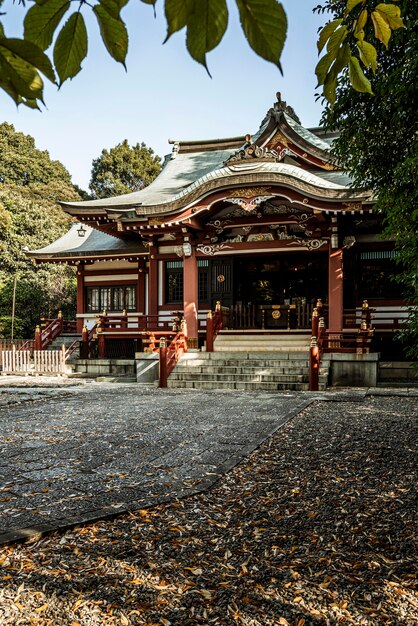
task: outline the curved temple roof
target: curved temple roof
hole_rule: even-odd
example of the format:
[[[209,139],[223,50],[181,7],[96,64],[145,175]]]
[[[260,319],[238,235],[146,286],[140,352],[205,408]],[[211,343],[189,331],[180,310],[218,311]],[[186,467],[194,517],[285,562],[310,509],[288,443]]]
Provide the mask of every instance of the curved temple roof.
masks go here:
[[[150,185],[140,191],[109,198],[77,202],[61,202],[62,207],[69,213],[83,219],[87,216],[108,213],[109,219],[119,219],[171,213],[189,206],[211,191],[243,184],[259,184],[292,186],[306,194],[330,200],[371,199],[367,192],[359,193],[350,187],[351,181],[347,175],[337,170],[331,162],[330,145],[315,133],[301,126],[293,110],[284,103],[278,93],[278,100],[268,112],[255,135],[202,141],[174,142],[172,154],[167,156],[161,173]],[[287,147],[293,145],[298,154]],[[302,160],[302,166],[295,159]]]
[[[89,257],[110,257],[108,258],[136,255],[143,255],[148,254],[147,250],[140,242],[130,242],[119,239],[83,224],[84,236],[80,237],[79,232],[81,224],[77,223],[72,225],[70,230],[60,238],[42,249],[27,251],[28,256],[41,259],[45,261],[49,259],[53,260],[69,257],[73,258],[78,257],[82,258]]]

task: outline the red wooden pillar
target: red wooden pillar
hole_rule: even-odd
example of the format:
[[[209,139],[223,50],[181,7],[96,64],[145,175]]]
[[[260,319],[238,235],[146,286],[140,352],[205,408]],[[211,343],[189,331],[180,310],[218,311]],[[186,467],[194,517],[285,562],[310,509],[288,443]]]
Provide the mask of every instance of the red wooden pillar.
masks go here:
[[[77,296],[76,309],[77,315],[81,315],[85,313],[85,299],[84,276],[84,263],[80,263],[77,267]],[[84,321],[82,317],[77,317],[76,325],[77,333],[81,334],[83,329]]]
[[[163,337],[160,338],[159,349],[160,347],[159,354],[159,387],[163,388],[167,388],[167,348],[166,339]]]
[[[158,261],[156,257],[157,251],[156,247],[152,244],[149,248],[149,263],[148,286],[148,315],[153,316],[158,316]]]
[[[191,250],[191,254],[184,257],[183,276],[184,312],[184,317],[187,326],[188,342],[189,348],[198,348],[198,269],[197,260],[194,247],[190,246]]]
[[[329,284],[328,288],[329,316],[328,326],[330,332],[341,333],[343,326],[343,252],[341,248],[334,249],[330,247],[329,256]]]
[[[136,300],[136,308],[137,312],[144,314],[145,312],[145,266],[144,261],[140,260],[138,263],[137,289]]]

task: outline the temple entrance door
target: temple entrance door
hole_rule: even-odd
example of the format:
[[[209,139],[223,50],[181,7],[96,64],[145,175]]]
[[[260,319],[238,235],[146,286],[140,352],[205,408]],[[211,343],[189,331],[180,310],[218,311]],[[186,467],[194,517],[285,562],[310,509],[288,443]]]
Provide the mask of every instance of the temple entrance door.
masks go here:
[[[234,258],[233,284],[234,288],[232,305],[235,312],[235,327],[277,329],[283,328],[308,327],[312,305],[318,297],[326,301],[327,287],[327,258],[325,254],[317,253],[313,255],[295,255],[243,256]]]
[[[233,303],[233,281],[234,275],[232,258],[226,259],[213,259],[210,266],[210,288],[211,304],[214,309],[217,301],[221,302],[222,306],[231,307]]]

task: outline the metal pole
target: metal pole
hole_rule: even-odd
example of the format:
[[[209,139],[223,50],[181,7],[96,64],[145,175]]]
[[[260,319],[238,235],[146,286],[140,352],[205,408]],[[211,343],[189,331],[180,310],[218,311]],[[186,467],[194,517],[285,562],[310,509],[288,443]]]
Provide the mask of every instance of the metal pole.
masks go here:
[[[14,327],[15,313],[16,297],[17,277],[17,273],[14,278],[13,292],[12,301],[12,311],[11,332],[11,339],[13,342],[14,336]]]

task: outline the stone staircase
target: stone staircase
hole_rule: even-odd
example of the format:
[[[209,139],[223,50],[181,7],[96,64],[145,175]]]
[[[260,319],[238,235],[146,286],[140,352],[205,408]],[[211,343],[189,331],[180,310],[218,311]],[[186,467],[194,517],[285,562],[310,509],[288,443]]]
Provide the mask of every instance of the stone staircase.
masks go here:
[[[310,333],[302,332],[297,333],[293,332],[275,333],[271,333],[271,331],[246,332],[240,331],[221,331],[216,338],[214,346],[215,352],[302,352],[307,355],[310,344]]]
[[[78,359],[74,361],[72,378],[82,378],[94,380],[98,382],[127,383],[137,383],[136,368],[136,363],[134,359]]]
[[[305,336],[261,334],[247,335],[226,333],[217,336],[214,353],[198,352],[185,354],[176,365],[168,380],[168,386],[172,388],[217,389],[232,389],[248,391],[307,391],[309,387],[309,337]],[[319,382],[320,391],[326,389],[328,378],[328,362],[320,369]]]
[[[76,340],[81,340],[81,335],[79,334],[62,333],[62,334],[56,337],[47,348],[47,350],[61,350],[62,345],[65,345],[66,349]],[[68,360],[71,364],[72,362],[79,358],[79,347],[72,354]]]

